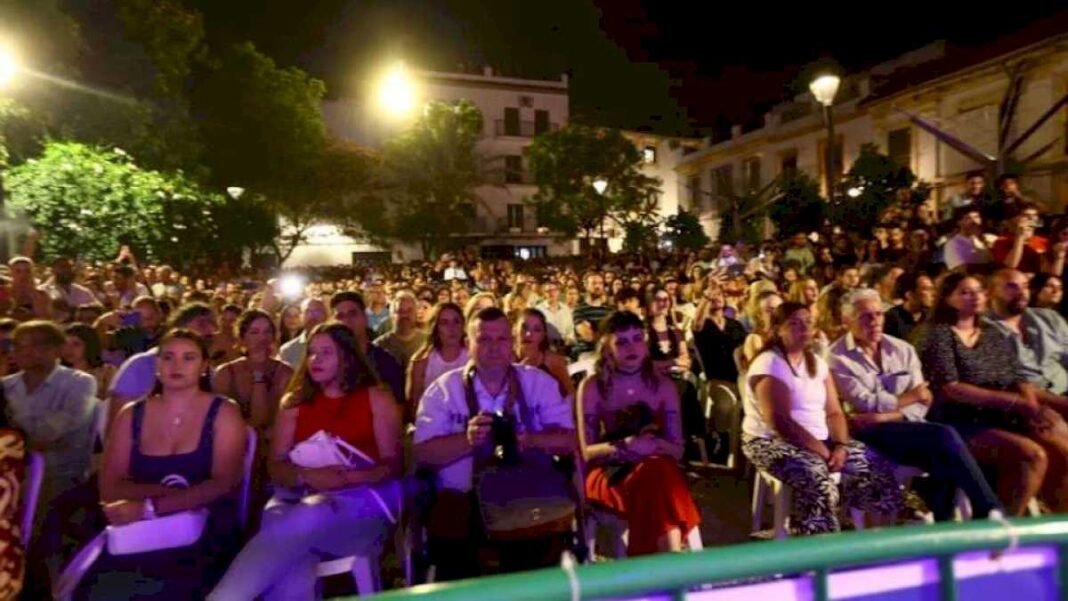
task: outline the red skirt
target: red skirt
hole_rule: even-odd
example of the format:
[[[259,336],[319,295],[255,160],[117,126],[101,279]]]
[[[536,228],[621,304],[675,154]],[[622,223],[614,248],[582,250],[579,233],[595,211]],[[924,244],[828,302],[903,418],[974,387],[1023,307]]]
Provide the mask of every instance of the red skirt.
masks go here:
[[[655,456],[644,459],[635,465],[627,475],[613,483],[609,482],[608,474],[602,467],[593,468],[586,476],[586,495],[590,502],[619,514],[628,521],[628,556],[650,554],[658,552],[657,542],[664,534],[677,527],[684,538],[695,527],[700,524],[700,513],[691,496],[686,478],[673,457]]]

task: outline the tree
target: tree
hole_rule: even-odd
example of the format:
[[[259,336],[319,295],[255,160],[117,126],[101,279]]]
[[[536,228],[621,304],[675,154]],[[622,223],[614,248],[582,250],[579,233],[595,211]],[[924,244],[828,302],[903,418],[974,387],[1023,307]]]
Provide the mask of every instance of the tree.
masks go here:
[[[710,244],[711,240],[704,230],[697,215],[681,208],[677,213],[666,218],[664,222],[665,233],[663,237],[673,248],[683,250],[698,250]]]
[[[776,232],[779,238],[786,238],[798,233],[807,233],[820,230],[824,222],[827,203],[819,194],[819,184],[811,177],[803,171],[793,171],[782,174],[777,182],[778,199],[768,207],[768,216],[776,226]]]
[[[536,137],[528,149],[529,166],[538,190],[528,201],[537,211],[539,223],[557,232],[563,237],[573,237],[580,231],[590,239],[600,225],[611,218],[626,228],[628,223],[648,221],[654,212],[660,181],[641,173],[641,157],[634,145],[617,130],[606,130],[571,124],[564,128]],[[600,177],[608,183],[604,194],[598,194],[591,183]]]
[[[47,144],[42,155],[10,170],[6,176],[10,208],[25,215],[43,235],[39,248],[44,259],[63,255],[95,260],[111,260],[123,243],[132,246],[140,256],[150,261],[186,265],[205,258],[215,259],[236,252],[239,257],[241,245],[263,245],[275,232],[257,230],[244,223],[246,234],[242,237],[231,237],[236,227],[233,206],[222,195],[208,192],[180,173],[167,173],[139,168],[130,155],[118,148],[106,150],[69,142],[52,142]]]
[[[379,191],[376,197],[359,196],[352,214],[357,224],[374,238],[418,243],[426,259],[456,244],[458,235],[466,232],[473,217],[478,199],[474,189],[484,182],[481,161],[475,148],[483,126],[483,118],[480,111],[472,102],[464,100],[456,103],[432,102],[427,105],[423,115],[408,128],[386,143],[382,154]]]
[[[715,197],[718,203],[721,219],[718,238],[723,242],[730,243],[741,240],[751,243],[759,243],[764,238],[764,224],[770,206],[780,198],[778,187],[779,180],[777,177],[760,189],[747,189],[740,193],[730,192],[722,193]],[[716,190],[734,190],[734,184],[720,179],[717,183]],[[715,172],[716,176],[720,178],[719,172]]]
[[[846,193],[835,195],[835,203],[830,206],[831,222],[842,225],[848,225],[848,230],[859,232],[865,235],[877,224],[879,217],[886,208],[900,199],[902,191],[911,189],[917,178],[908,167],[901,166],[885,155],[880,153],[875,144],[864,144],[858,157],[844,178],[841,186]]]

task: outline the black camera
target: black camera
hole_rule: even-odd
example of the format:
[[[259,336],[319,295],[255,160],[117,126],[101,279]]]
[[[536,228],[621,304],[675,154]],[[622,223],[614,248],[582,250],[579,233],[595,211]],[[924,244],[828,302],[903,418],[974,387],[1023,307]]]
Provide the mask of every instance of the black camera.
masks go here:
[[[499,464],[509,466],[519,464],[521,460],[514,416],[501,412],[495,412],[490,415],[493,419],[491,426],[491,438],[494,450],[493,454]]]

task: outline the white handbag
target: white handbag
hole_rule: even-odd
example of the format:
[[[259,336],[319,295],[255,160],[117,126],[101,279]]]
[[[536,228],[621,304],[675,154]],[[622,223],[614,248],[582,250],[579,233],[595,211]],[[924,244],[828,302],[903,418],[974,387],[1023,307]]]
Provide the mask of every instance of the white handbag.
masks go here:
[[[119,526],[107,526],[106,531],[108,552],[112,555],[126,555],[187,546],[194,544],[201,538],[206,525],[209,512],[205,507],[171,514],[153,519],[142,520]]]
[[[344,466],[359,469],[369,469],[378,465],[373,459],[355,447],[327,432],[320,430],[291,449],[288,456],[293,464],[303,468],[317,468],[335,466]],[[331,495],[343,495],[364,490],[368,491],[391,523],[397,524],[396,513],[385,500],[378,488],[382,488],[390,497],[396,496],[399,504],[399,483],[394,482],[373,486],[367,485],[349,489],[330,491]]]

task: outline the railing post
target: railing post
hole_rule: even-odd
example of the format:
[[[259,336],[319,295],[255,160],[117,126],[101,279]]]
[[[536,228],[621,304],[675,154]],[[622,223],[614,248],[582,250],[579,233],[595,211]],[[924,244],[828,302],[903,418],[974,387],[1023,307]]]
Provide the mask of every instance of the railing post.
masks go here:
[[[828,573],[828,569],[819,569],[815,571],[812,579],[813,583],[813,601],[829,601]]]
[[[1062,601],[1068,601],[1068,545],[1064,544],[1056,545],[1055,549],[1057,556],[1056,562],[1057,566],[1056,577],[1057,578],[1058,598]]]
[[[940,601],[957,601],[958,597],[957,584],[954,573],[953,556],[941,556],[936,560],[938,561]]]

